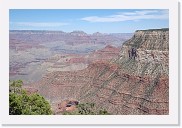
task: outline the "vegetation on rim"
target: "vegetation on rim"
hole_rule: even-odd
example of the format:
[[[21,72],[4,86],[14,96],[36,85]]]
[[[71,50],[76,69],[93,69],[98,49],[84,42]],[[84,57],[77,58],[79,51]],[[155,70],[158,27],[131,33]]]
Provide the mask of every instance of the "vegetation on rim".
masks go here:
[[[23,82],[21,80],[17,80],[17,81],[10,82],[9,89],[9,114],[12,115],[48,115],[52,114],[51,107],[49,103],[40,95],[36,93],[31,94],[27,94],[27,93],[22,87]]]

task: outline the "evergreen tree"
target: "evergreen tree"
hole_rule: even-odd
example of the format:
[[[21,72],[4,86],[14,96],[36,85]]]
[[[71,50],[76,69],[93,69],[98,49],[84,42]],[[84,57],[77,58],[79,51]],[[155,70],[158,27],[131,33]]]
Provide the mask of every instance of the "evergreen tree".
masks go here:
[[[28,95],[25,90],[22,89],[22,84],[24,83],[20,80],[15,81],[11,82],[10,83],[9,102],[9,114],[12,115],[48,115],[52,114],[51,110],[51,106],[50,105],[44,98],[45,97],[39,96],[41,95],[35,93],[33,94]]]

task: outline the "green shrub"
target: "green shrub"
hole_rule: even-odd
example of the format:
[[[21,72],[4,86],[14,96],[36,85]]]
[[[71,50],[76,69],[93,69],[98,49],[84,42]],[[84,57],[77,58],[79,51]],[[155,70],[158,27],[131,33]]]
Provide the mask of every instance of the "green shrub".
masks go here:
[[[65,112],[62,114],[67,115],[110,115],[110,113],[109,113],[104,109],[105,110],[100,109],[102,110],[97,110],[96,105],[95,107],[95,103],[81,103],[83,104],[79,104],[75,107],[78,108],[74,111],[70,112]]]
[[[25,90],[22,89],[22,83],[24,82],[17,80],[19,81],[16,81],[10,82],[9,102],[9,114],[12,115],[48,115],[52,114],[51,110],[51,106],[50,105],[43,97],[36,93],[28,95]]]

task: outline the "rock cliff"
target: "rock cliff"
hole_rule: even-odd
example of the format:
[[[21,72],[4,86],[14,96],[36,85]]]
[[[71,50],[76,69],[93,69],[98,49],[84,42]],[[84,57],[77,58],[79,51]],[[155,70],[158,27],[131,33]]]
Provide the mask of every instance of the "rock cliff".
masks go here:
[[[120,56],[117,62],[121,67],[125,65],[129,65],[122,69],[124,70],[131,73],[131,72],[136,74],[134,75],[141,75],[142,72],[148,75],[153,75],[153,73],[155,77],[155,72],[159,72],[164,75],[167,75],[168,77],[168,71],[169,71],[168,67],[169,55],[169,30],[167,29],[153,29],[149,30],[140,30],[136,31],[133,37],[129,40],[124,43],[120,53]],[[128,54],[129,49],[131,51],[132,48],[136,49],[136,54],[137,56],[135,60],[129,58],[129,52]],[[143,70],[145,69],[146,71],[144,72]],[[131,67],[129,66],[132,65]]]

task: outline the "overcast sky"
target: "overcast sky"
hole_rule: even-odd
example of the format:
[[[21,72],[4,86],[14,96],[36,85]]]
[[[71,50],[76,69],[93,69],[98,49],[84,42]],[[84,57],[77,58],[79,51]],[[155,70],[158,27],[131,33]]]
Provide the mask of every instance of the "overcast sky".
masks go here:
[[[39,10],[31,9],[33,10],[28,9],[22,10],[24,9],[10,9],[10,30],[61,30],[66,32],[70,32],[75,30],[79,30],[84,31],[88,33],[100,32],[105,33],[132,33],[137,30],[144,29],[167,28],[169,27],[169,14],[168,10],[144,9],[138,9],[136,10],[130,9],[82,9],[84,10],[78,9],[72,9],[64,10],[66,9],[54,10]]]

